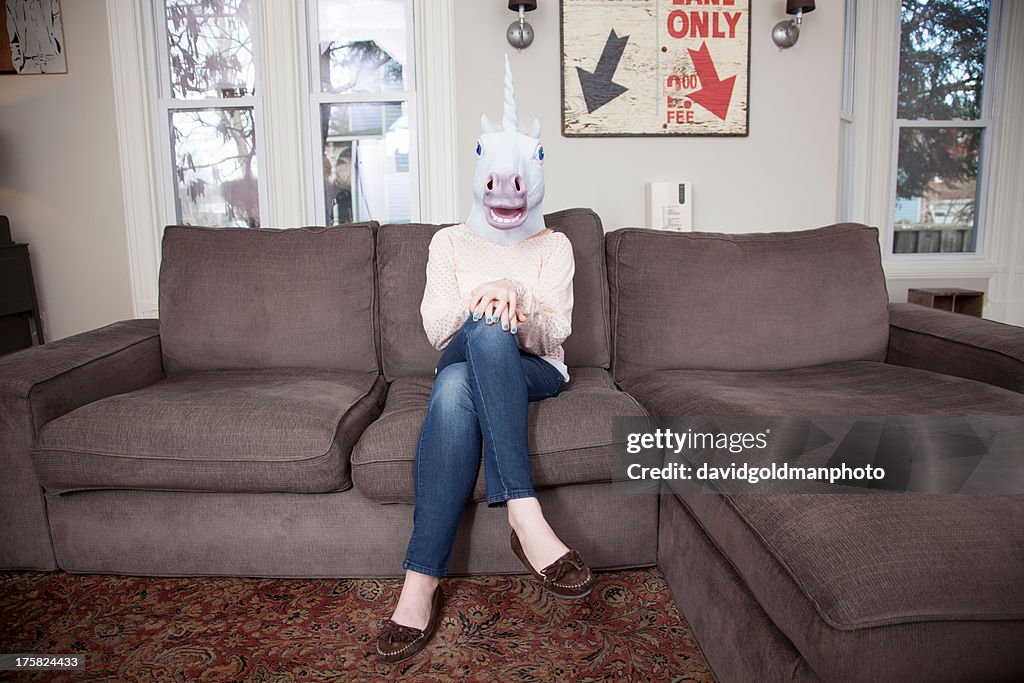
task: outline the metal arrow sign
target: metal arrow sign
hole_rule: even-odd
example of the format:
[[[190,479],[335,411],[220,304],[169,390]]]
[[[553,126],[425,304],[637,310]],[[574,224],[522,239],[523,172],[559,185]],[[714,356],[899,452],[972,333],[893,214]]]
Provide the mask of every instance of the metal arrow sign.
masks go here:
[[[618,37],[613,28],[609,34],[596,68],[592,73],[577,66],[577,71],[582,89],[588,113],[592,113],[597,109],[624,93],[629,89],[612,81],[614,74],[630,36]]]

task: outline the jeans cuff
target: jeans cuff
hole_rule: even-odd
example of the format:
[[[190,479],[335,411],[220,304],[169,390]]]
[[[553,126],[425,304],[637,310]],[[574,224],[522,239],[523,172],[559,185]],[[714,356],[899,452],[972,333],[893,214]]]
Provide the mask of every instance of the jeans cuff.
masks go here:
[[[487,497],[487,507],[506,507],[508,500],[520,498],[537,497],[536,491],[532,488],[516,489],[509,491],[504,491]]]
[[[434,569],[405,560],[403,563],[403,569],[408,570],[435,577],[445,577],[447,574],[447,569]]]

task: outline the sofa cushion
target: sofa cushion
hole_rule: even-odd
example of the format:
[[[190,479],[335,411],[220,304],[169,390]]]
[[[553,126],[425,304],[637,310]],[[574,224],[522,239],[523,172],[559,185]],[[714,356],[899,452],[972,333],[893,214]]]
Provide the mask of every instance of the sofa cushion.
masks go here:
[[[887,294],[880,259],[877,229],[855,224],[841,224],[813,230],[781,233],[746,234],[680,233],[630,228],[608,234],[607,255],[611,298],[614,376],[618,381],[662,369],[774,370],[856,360],[884,360],[888,336]]]
[[[732,563],[764,610],[823,680],[854,681],[1014,680],[1024,673],[1024,533],[1024,501],[1018,496],[921,495],[735,495],[691,494],[682,497],[692,514]]]
[[[328,492],[350,487],[349,454],[361,431],[380,413],[385,383],[377,374],[315,369],[261,369],[194,372],[176,375],[144,388],[92,402],[46,424],[32,448],[33,465],[40,482],[50,492],[105,488],[116,488],[240,492]]]
[[[612,416],[642,416],[644,412],[631,397],[613,387],[606,370],[598,368],[571,368],[571,382],[559,396],[529,404],[529,451],[535,488],[546,488],[569,484],[612,481],[614,442],[612,432]],[[353,482],[362,493],[373,500],[384,503],[413,503],[415,499],[414,480],[414,462],[419,435],[429,401],[433,376],[402,377],[390,385],[383,413],[363,434],[352,453]],[[486,499],[483,472],[481,467],[472,499],[479,502]]]
[[[159,288],[160,335],[164,366],[168,375],[190,371],[241,368],[284,367],[307,367],[364,372],[378,371],[374,335],[374,224],[358,224],[334,228],[262,229],[172,226],[165,229]]]
[[[735,372],[704,370],[673,370],[656,372],[622,382],[620,386],[638,400],[653,416],[740,416],[753,415],[776,416],[826,416],[947,415],[1024,415],[1024,395],[980,382],[909,368],[868,361],[858,361],[781,371],[755,372]]]
[[[403,376],[432,374],[440,354],[430,344],[423,329],[419,310],[426,281],[426,265],[429,244],[433,234],[443,226],[415,224],[382,225],[378,233],[377,253],[380,299],[380,328],[383,371],[389,382]],[[547,227],[565,233],[572,243],[576,268],[573,282],[574,304],[571,334],[563,345],[566,364],[608,368],[610,359],[608,324],[608,294],[604,258],[604,233],[599,217],[589,209],[572,209],[545,215]]]

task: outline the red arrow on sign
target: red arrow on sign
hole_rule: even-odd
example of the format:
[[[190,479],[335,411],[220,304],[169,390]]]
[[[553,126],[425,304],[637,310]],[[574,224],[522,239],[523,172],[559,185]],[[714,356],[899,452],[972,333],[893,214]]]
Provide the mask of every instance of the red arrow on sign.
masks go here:
[[[719,80],[715,66],[705,41],[698,50],[688,49],[702,87],[698,90],[689,93],[688,97],[702,106],[720,119],[725,120],[727,115],[735,82],[736,76],[731,76],[723,80]]]

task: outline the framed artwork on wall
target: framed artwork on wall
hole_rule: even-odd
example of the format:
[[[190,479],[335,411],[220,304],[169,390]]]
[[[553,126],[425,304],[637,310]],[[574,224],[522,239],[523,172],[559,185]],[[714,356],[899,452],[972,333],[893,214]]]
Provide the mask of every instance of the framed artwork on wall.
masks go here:
[[[660,0],[561,0],[562,126],[564,136],[747,136],[749,118],[750,0],[675,0],[671,2]]]
[[[60,0],[3,0],[4,6],[5,30],[0,30],[0,73],[11,74],[32,74],[67,73],[67,69]]]

